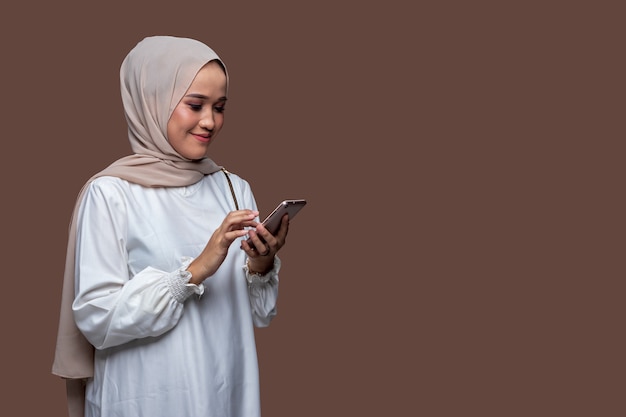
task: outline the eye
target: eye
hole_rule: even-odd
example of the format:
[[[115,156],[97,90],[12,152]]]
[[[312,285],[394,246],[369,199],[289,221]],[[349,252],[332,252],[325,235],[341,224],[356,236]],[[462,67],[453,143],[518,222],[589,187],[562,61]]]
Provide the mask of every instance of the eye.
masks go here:
[[[202,109],[202,105],[200,104],[191,104],[190,102],[189,106],[191,110],[196,111],[200,111]]]
[[[215,107],[214,108],[215,112],[220,113],[224,113],[225,110],[225,106],[217,106]]]

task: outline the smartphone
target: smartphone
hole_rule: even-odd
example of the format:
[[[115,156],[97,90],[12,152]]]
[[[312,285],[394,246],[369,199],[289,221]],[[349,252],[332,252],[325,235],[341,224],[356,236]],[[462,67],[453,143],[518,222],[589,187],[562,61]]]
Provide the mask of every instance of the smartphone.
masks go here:
[[[267,230],[274,235],[276,234],[280,227],[282,217],[286,214],[288,215],[290,222],[296,215],[307,203],[305,199],[291,199],[282,201],[263,221],[262,223]],[[248,243],[252,246],[251,240],[248,238]],[[259,238],[263,240],[260,235]]]
[[[274,235],[275,235],[280,227],[281,220],[284,214],[288,214],[290,222],[295,216],[306,204],[306,200],[302,199],[293,199],[291,200],[284,200],[268,215],[262,223],[267,230]]]

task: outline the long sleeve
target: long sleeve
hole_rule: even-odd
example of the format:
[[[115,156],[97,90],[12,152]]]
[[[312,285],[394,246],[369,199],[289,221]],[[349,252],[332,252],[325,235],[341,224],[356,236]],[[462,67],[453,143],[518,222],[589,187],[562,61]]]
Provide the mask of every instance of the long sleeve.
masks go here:
[[[277,314],[277,304],[279,284],[279,273],[281,266],[281,261],[279,257],[275,256],[273,267],[269,272],[262,276],[254,275],[249,274],[245,263],[242,267],[248,286],[248,295],[251,308],[253,324],[257,327],[268,327],[271,321]],[[256,201],[248,184],[238,176],[232,175],[235,190],[242,196],[244,206],[256,210],[257,206]],[[258,217],[256,220],[261,221]]]
[[[242,266],[248,283],[248,293],[250,301],[253,318],[253,322],[256,327],[267,327],[270,323],[277,313],[277,304],[279,281],[279,274],[281,262],[277,255],[274,259],[274,266],[269,272],[262,276],[248,273],[247,265]]]
[[[124,200],[113,185],[101,183],[90,187],[85,196],[79,216],[76,257],[76,296],[73,305],[74,317],[78,327],[89,341],[98,349],[119,345],[135,339],[159,335],[165,333],[177,324],[183,312],[184,300],[194,293],[202,294],[203,287],[187,284],[189,277],[185,269],[191,259],[181,259],[180,267],[172,272],[148,267],[131,277],[127,263],[126,242],[127,218]]]
[[[184,301],[193,293],[202,294],[204,287],[187,284],[189,273],[184,270],[187,266],[183,265],[179,270],[170,273],[151,268],[147,268],[114,292],[100,292],[79,293],[74,304],[74,316],[79,328],[94,347],[101,349],[119,345],[135,339],[161,335],[175,326],[182,315]]]

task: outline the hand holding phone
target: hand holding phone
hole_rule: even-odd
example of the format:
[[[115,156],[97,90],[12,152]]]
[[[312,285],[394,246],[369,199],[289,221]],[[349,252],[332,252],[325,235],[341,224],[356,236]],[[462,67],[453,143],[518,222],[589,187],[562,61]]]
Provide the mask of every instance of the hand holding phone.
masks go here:
[[[274,236],[280,228],[281,221],[284,215],[287,214],[290,221],[294,218],[299,211],[306,205],[306,200],[302,199],[291,199],[282,201],[262,222],[263,226]],[[252,246],[252,242],[249,238],[247,241],[250,246]],[[263,240],[260,235],[259,238]]]
[[[267,230],[274,235],[275,235],[279,228],[283,215],[288,213],[289,220],[292,220],[299,211],[306,205],[306,201],[303,199],[297,199],[295,200],[284,200],[268,215],[262,223]]]

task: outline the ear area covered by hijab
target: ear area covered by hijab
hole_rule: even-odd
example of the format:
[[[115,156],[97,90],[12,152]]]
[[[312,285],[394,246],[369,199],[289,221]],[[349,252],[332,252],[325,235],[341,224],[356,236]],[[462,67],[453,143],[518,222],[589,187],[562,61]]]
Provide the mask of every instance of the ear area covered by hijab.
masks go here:
[[[128,138],[134,154],[116,163],[121,166],[132,165],[142,166],[141,170],[150,170],[150,183],[146,186],[178,186],[196,182],[204,175],[214,172],[219,169],[210,159],[206,158],[200,161],[191,161],[183,157],[172,148],[167,139],[167,124],[172,112],[191,84],[198,71],[207,63],[216,59],[226,68],[220,58],[211,48],[196,40],[166,36],[155,36],[144,39],[133,48],[122,63],[120,70],[121,93],[124,111],[128,125]],[[155,170],[145,164],[149,158],[156,158],[164,165]],[[181,176],[190,178],[177,178]]]
[[[103,176],[115,176],[148,187],[176,187],[190,185],[223,168],[208,158],[190,160],[177,153],[167,140],[167,123],[172,112],[191,84],[198,71],[209,61],[218,60],[226,72],[226,67],[217,54],[210,47],[194,39],[169,36],[151,36],[143,39],[127,54],[120,67],[120,83],[123,107],[128,126],[128,137],[133,153],[119,159],[87,180],[78,195],[70,223],[57,341],[52,373],[68,380],[68,406],[71,417],[82,416],[80,401],[84,401],[84,390],[76,390],[76,382],[93,376],[93,348],[78,329],[73,318],[72,304],[75,295],[74,268],[77,211],[88,184],[96,178]]]

